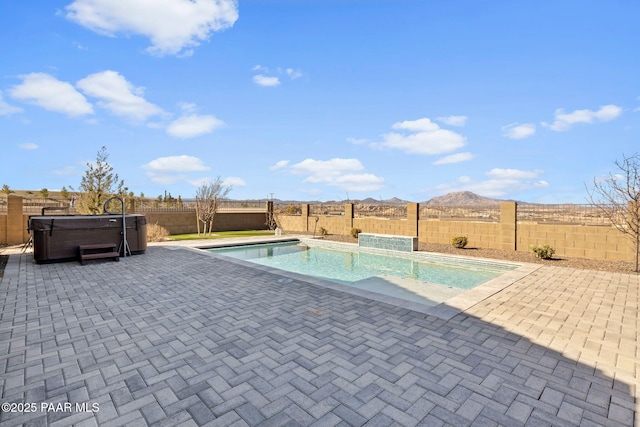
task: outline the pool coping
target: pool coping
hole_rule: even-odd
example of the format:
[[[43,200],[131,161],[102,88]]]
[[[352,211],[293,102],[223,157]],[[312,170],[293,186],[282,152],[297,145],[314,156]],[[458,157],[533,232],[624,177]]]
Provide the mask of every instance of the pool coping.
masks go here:
[[[285,283],[295,280],[384,303],[437,317],[444,320],[448,320],[501,291],[542,267],[540,264],[513,262],[477,257],[467,257],[463,256],[420,251],[411,253],[418,259],[422,253],[426,256],[447,259],[455,259],[496,264],[517,265],[518,267],[484,283],[435,305],[431,306],[349,286],[326,280],[253,263],[248,261],[227,257],[206,250],[215,248],[274,243],[282,243],[290,241],[299,241],[310,245],[340,248],[353,248],[359,246],[355,244],[312,239],[307,236],[290,236],[277,238],[262,238],[258,239],[248,238],[229,240],[217,240],[203,244],[203,242],[192,244],[175,245],[167,244],[161,246],[171,246],[176,249],[185,249],[190,250],[245,267],[282,276],[286,279]],[[366,251],[389,253],[385,250],[366,248]],[[407,255],[402,253],[397,256]]]

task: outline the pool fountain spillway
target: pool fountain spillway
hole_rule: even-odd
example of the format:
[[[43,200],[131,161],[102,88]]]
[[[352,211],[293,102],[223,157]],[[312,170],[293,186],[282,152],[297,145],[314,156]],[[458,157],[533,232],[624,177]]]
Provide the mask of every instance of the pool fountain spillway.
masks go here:
[[[358,238],[358,245],[362,247],[389,250],[408,252],[418,251],[418,237],[392,235],[365,233],[359,233]]]

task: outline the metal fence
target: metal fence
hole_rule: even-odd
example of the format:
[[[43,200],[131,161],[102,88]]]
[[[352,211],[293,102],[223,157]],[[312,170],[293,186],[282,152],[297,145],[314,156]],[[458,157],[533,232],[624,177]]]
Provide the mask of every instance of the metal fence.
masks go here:
[[[543,223],[555,223],[585,225],[604,225],[611,224],[610,217],[604,214],[603,209],[608,211],[614,217],[623,215],[623,212],[616,205],[603,205],[599,206],[590,204],[526,204],[522,203],[517,205],[517,221],[521,221]]]
[[[407,205],[384,205],[364,204],[356,203],[354,206],[354,218],[360,218],[373,217],[391,219],[407,219]]]
[[[195,211],[196,207],[196,199],[174,199],[165,201],[144,199],[134,199],[136,211],[141,213],[148,212],[188,212]],[[217,212],[236,212],[240,211],[259,212],[266,212],[266,202],[261,200],[250,200],[246,201],[230,200],[219,200]]]
[[[295,216],[302,216],[302,208],[301,204],[285,204],[281,203],[279,204],[274,204],[273,209],[275,214]]]
[[[345,214],[345,203],[325,203],[323,204],[313,204],[309,206],[309,216],[340,216]]]
[[[67,210],[67,214],[70,207],[70,201],[50,198],[23,198],[22,205],[23,213],[27,214],[38,215],[43,213],[43,209],[48,210]]]
[[[473,221],[500,222],[500,205],[425,205],[420,207],[419,214],[420,219],[449,219]]]

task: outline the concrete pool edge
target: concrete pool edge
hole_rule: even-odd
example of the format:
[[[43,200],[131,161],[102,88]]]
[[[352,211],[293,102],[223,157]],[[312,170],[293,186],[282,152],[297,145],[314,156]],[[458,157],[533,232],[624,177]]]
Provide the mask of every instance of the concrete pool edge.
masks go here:
[[[425,314],[434,316],[444,320],[448,320],[499,292],[542,267],[538,264],[520,263],[509,262],[498,260],[426,252],[422,254],[440,257],[444,259],[453,259],[477,262],[485,262],[494,264],[517,265],[518,267],[484,283],[442,302],[431,305],[427,305],[344,285],[326,280],[278,269],[220,255],[207,251],[216,247],[276,243],[299,240],[304,243],[312,243],[319,246],[346,247],[352,248],[358,246],[353,244],[312,239],[307,236],[297,236],[279,237],[270,236],[266,238],[254,238],[222,239],[211,242],[193,241],[175,245],[170,242],[162,242],[156,246],[163,246],[172,249],[185,249],[190,250],[245,267],[278,275],[289,279],[327,288]]]

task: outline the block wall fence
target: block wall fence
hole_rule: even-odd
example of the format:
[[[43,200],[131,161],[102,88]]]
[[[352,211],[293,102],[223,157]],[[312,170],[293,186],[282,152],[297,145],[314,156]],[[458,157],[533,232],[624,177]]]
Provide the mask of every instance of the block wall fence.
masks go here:
[[[631,240],[611,225],[542,224],[535,222],[517,221],[517,202],[500,202],[500,222],[489,222],[469,220],[419,219],[419,203],[407,203],[407,217],[401,219],[367,218],[354,218],[353,204],[345,204],[344,215],[321,216],[309,216],[309,205],[302,204],[301,215],[277,215],[278,224],[286,232],[314,233],[314,228],[317,236],[322,226],[331,234],[349,235],[351,228],[359,228],[361,232],[410,236],[417,236],[419,242],[449,244],[451,237],[460,235],[468,238],[468,247],[496,249],[529,252],[532,245],[550,245],[554,247],[557,256],[562,256],[603,260],[632,262],[634,249]]]
[[[23,213],[22,197],[7,195],[7,212],[0,212],[0,245],[4,244],[13,245],[25,243],[29,238],[28,223],[29,217],[35,215]],[[266,230],[266,209],[265,212],[218,212],[215,218],[214,231],[259,230]],[[179,211],[177,212],[139,212],[146,216],[148,224],[156,224],[166,229],[170,234],[197,233],[197,225],[195,211]],[[136,213],[132,207],[128,206],[127,213]]]
[[[550,245],[554,247],[558,256],[632,262],[634,258],[632,241],[611,225],[544,224],[533,222],[517,221],[517,204],[513,202],[501,202],[499,223],[469,220],[419,219],[420,208],[418,203],[407,203],[407,218],[391,219],[369,217],[361,218],[354,217],[354,205],[348,202],[344,207],[344,215],[310,215],[309,204],[302,204],[300,215],[277,214],[276,219],[280,228],[289,233],[319,233],[321,226],[331,234],[349,235],[351,229],[355,227],[366,233],[417,236],[419,242],[449,244],[452,236],[461,235],[468,237],[468,247],[487,248],[529,252],[532,245]],[[8,195],[6,212],[0,212],[0,244],[20,244],[29,240],[29,233],[27,229],[29,214],[23,214],[22,197]],[[218,212],[214,224],[214,231],[253,230],[267,229],[265,212]],[[157,224],[167,229],[170,234],[193,233],[197,231],[195,212],[191,211],[176,212],[140,212],[146,215],[149,224]],[[273,210],[273,202],[267,202],[266,211]],[[131,208],[127,213],[135,213]]]

